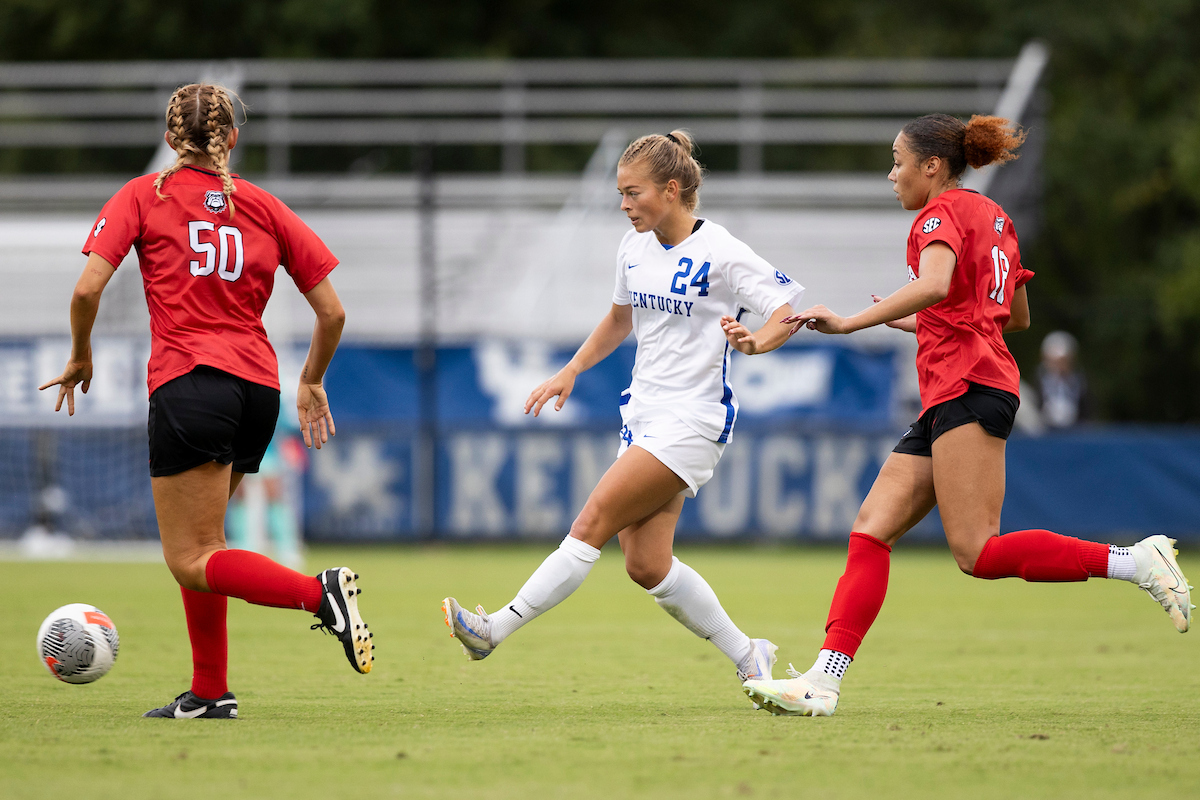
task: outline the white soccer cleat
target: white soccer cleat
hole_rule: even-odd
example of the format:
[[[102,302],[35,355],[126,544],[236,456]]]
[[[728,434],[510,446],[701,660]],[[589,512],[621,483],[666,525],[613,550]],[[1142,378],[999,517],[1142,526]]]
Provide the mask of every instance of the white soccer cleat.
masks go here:
[[[451,636],[459,640],[466,655],[472,660],[483,660],[495,649],[490,640],[491,619],[480,605],[474,614],[463,609],[453,597],[446,597],[442,605],[447,626],[451,628]]]
[[[789,679],[777,680],[749,680],[743,684],[743,690],[757,708],[765,709],[774,715],[820,716],[833,716],[838,703],[840,681],[824,675],[815,676],[810,680],[789,664]]]
[[[752,651],[751,649],[752,661],[749,672],[744,672],[739,669],[736,674],[740,682],[744,683],[749,680],[772,680],[772,668],[776,663],[778,646],[765,639],[751,639]]]
[[[1135,583],[1157,600],[1170,617],[1179,632],[1187,632],[1190,626],[1191,611],[1194,607],[1190,601],[1190,586],[1174,558],[1179,552],[1173,548],[1176,540],[1161,535],[1146,538],[1129,548],[1136,564]]]

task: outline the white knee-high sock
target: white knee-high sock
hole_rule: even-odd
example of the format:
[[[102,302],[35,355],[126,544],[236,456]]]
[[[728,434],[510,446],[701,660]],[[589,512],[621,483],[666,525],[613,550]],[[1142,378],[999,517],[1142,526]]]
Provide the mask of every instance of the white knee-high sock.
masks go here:
[[[556,551],[550,554],[530,577],[511,602],[498,611],[491,614],[491,640],[493,645],[497,645],[517,629],[564,600],[582,584],[602,551],[568,535]]]
[[[709,640],[728,657],[739,669],[746,670],[750,665],[752,646],[749,637],[734,625],[712,589],[696,571],[673,557],[671,569],[661,583],[647,591],[663,609],[696,635]]]

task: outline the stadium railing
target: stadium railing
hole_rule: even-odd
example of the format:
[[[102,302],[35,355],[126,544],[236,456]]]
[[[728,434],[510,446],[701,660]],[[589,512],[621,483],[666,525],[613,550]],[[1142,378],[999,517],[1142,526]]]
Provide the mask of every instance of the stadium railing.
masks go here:
[[[400,345],[485,344],[487,308],[468,305],[474,329],[448,326],[444,296],[427,303],[416,279],[395,274],[420,270],[426,281],[477,285],[494,301],[500,284],[515,297],[530,289],[543,307],[555,308],[558,289],[543,277],[602,204],[621,143],[639,134],[687,127],[704,145],[735,146],[737,171],[714,174],[705,185],[705,208],[892,210],[896,200],[880,174],[772,172],[767,148],[818,145],[887,146],[903,122],[924,112],[1001,113],[1033,127],[1026,158],[996,173],[969,176],[972,187],[1017,198],[1036,185],[1040,105],[1035,88],[1046,61],[1045,47],[1031,42],[1015,60],[761,61],[146,62],[0,65],[0,149],[148,149],[161,141],[162,109],[175,86],[203,78],[234,87],[253,109],[241,142],[266,149],[265,172],[255,180],[303,212],[321,210],[323,229],[338,233],[329,213],[393,210],[416,215],[415,234],[401,241],[414,252],[397,255],[389,231],[388,256],[358,289],[348,270],[339,288],[351,300],[387,305],[379,331],[359,330],[358,338]],[[436,424],[433,454],[420,455],[417,428],[367,420],[351,424],[308,481],[310,528],[325,537],[504,536],[557,532],[579,500],[584,455],[607,453],[593,429],[532,431],[486,415],[462,429]],[[147,500],[140,407],[123,424],[56,420],[0,427],[5,466],[0,497],[0,537],[38,526],[84,538],[153,537],[153,515]],[[746,460],[765,476],[753,493],[719,476],[703,503],[690,505],[684,528],[693,535],[820,536],[840,532],[883,446],[877,423],[872,432],[793,430],[789,452],[750,422],[729,463]],[[407,145],[434,147],[479,144],[500,148],[495,172],[448,175],[323,175],[293,171],[295,148]],[[0,211],[12,213],[12,228],[29,228],[29,212],[94,212],[129,175],[11,175],[0,181]],[[537,232],[543,256],[518,259],[526,274],[457,254],[449,265],[432,251],[478,210],[539,209],[511,240]],[[121,271],[99,332],[126,335],[145,328],[137,284]],[[529,170],[530,147],[560,144],[598,148],[583,176]],[[0,323],[12,363],[40,373],[53,368],[33,353],[61,348],[61,339],[15,342],[10,337],[54,332]],[[29,282],[20,319],[50,316],[30,311],[49,282],[16,264],[11,277]],[[396,327],[396,298],[404,295],[441,326]],[[543,319],[552,340],[572,339],[581,313],[570,310]],[[347,230],[342,248],[363,242],[363,261],[377,260],[384,247]],[[611,281],[609,245],[596,258],[596,285]],[[861,246],[863,234],[847,221],[843,230]],[[500,459],[486,475],[479,452]],[[146,171],[172,157],[161,149]],[[769,250],[770,226],[758,235]],[[368,498],[356,489],[379,486]]]

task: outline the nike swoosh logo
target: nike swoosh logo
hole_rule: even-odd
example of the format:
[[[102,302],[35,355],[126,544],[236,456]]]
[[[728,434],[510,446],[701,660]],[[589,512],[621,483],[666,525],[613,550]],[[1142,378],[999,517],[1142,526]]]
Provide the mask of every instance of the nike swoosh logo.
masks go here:
[[[211,706],[205,705],[191,711],[183,711],[181,705],[176,707],[174,713],[174,717],[178,719],[186,719],[197,718],[209,710],[223,706],[233,704],[235,700],[223,700],[216,703]]]
[[[1164,562],[1170,569],[1175,581],[1175,586],[1170,590],[1177,593],[1182,593],[1183,591],[1180,587],[1184,585],[1184,581],[1181,574],[1175,569],[1170,560],[1162,550],[1156,546],[1156,549],[1163,558]]]
[[[332,630],[338,633],[345,631],[346,627],[346,622],[340,610],[340,606],[331,595],[331,604],[336,620]]]
[[[518,617],[523,619],[523,615],[522,615],[511,605],[510,604],[509,608],[512,612],[518,616]]]
[[[626,268],[630,269],[634,268],[640,265],[636,264],[631,264],[626,266],[628,267]]]
[[[468,632],[480,639],[485,638],[471,628],[464,618],[461,611],[460,611],[457,618],[461,626]]]
[[[343,632],[346,628],[346,623],[340,609],[340,605],[327,584],[326,585],[326,593],[329,598],[331,607],[334,613],[336,621],[333,630],[338,633]]]
[[[810,691],[806,691],[805,696],[804,694],[804,699],[808,700],[809,699],[813,699],[817,696]]]
[[[193,711],[185,711],[183,705],[175,705],[175,716],[176,720],[192,720],[209,710],[209,706],[203,705],[199,708]]]

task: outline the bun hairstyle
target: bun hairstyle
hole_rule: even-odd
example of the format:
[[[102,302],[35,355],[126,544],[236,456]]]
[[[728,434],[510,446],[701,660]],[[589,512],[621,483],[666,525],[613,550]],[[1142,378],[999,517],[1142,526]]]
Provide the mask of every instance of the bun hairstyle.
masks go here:
[[[1013,151],[1025,141],[1026,133],[1006,119],[993,116],[975,115],[965,124],[958,118],[944,114],[930,114],[911,121],[902,130],[909,148],[921,163],[936,155],[947,163],[951,179],[959,179],[967,165],[977,169],[997,162],[1001,163],[1016,159],[1018,155]]]
[[[235,117],[233,98],[237,96],[221,85],[200,83],[179,87],[172,96],[166,112],[166,120],[171,144],[177,155],[175,162],[160,172],[154,183],[157,197],[165,199],[161,189],[165,180],[184,166],[184,159],[191,153],[211,160],[222,182],[230,217],[234,214],[233,194],[236,189],[229,171],[229,141],[234,128]]]
[[[680,187],[680,203],[686,211],[691,212],[697,208],[699,200],[698,195],[704,176],[704,168],[692,155],[695,145],[691,136],[686,130],[675,130],[668,134],[653,134],[641,137],[630,144],[618,162],[618,166],[628,166],[635,163],[644,167],[653,181],[660,186],[665,186],[673,178]]]

